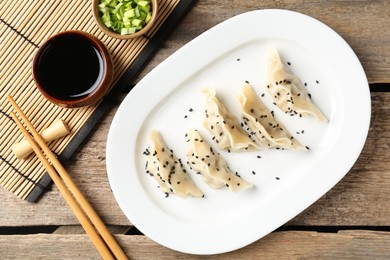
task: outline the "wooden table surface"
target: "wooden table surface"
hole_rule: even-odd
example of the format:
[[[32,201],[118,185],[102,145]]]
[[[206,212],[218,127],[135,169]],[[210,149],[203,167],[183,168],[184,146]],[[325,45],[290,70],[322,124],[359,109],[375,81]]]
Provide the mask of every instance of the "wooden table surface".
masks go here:
[[[298,258],[347,259],[390,259],[390,57],[390,1],[385,0],[367,1],[317,0],[301,1],[293,0],[261,1],[249,0],[235,1],[211,0],[196,3],[137,78],[128,85],[134,85],[152,69],[182,46],[206,30],[231,17],[252,10],[268,8],[278,8],[294,10],[311,16],[327,24],[340,34],[351,46],[359,58],[364,68],[370,84],[372,104],[372,119],[367,141],[361,154],[354,166],[339,183],[314,204],[274,232],[246,247],[236,251],[216,256],[198,256],[184,254],[162,247],[141,234],[122,213],[111,192],[106,173],[105,149],[107,134],[118,104],[100,121],[94,130],[77,151],[66,166],[74,180],[109,227],[131,259],[196,259],[200,258],[232,259],[238,257],[246,259],[294,259]],[[56,187],[52,187],[36,204],[23,201],[4,189],[0,189],[0,259],[19,258],[47,258],[96,259],[100,258],[98,253],[59,193]]]

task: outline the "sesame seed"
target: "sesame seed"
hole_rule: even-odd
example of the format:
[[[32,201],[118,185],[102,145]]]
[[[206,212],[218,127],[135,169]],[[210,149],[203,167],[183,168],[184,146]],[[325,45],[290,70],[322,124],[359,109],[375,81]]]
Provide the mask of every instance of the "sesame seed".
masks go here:
[[[288,63],[286,64],[290,66],[292,64],[290,62],[286,62]]]
[[[256,172],[254,171],[251,172],[253,173],[251,174],[256,175]]]

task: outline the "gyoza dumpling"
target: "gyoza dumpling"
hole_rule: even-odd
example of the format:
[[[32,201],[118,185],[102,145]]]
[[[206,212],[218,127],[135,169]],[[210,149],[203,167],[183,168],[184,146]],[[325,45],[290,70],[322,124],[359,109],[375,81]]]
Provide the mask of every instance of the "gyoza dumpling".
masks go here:
[[[250,138],[248,134],[243,130],[235,116],[227,110],[227,108],[221,103],[219,101],[215,95],[215,90],[208,88],[203,90],[206,97],[206,101],[205,108],[203,116],[203,125],[208,131],[212,135],[212,139],[220,149],[225,150],[223,149],[239,150],[248,149],[249,147],[253,147],[257,148],[255,141]]]
[[[187,134],[188,142],[187,152],[188,162],[191,169],[201,174],[205,183],[213,188],[220,188],[226,186],[232,191],[245,190],[253,187],[253,185],[243,180],[235,173],[231,172],[224,159],[217,153],[215,153],[208,143],[204,140],[196,130],[190,129]]]
[[[249,84],[244,84],[244,85],[238,98],[242,108],[242,117],[244,124],[248,126],[251,132],[251,134],[255,136],[262,146],[267,147],[277,147],[289,149],[298,149],[303,148],[288,132],[284,126],[276,120],[274,116],[262,102]]]
[[[202,197],[203,195],[202,191],[193,183],[187,174],[181,162],[166,145],[162,137],[159,132],[153,130],[150,135],[151,143],[145,153],[148,157],[146,164],[146,173],[154,177],[157,181],[161,190],[166,193],[173,193],[185,198],[190,195],[196,197]]]
[[[311,115],[321,121],[327,121],[327,119],[321,111],[312,101],[306,89],[300,80],[284,66],[276,49],[274,48],[268,50],[268,67],[267,90],[271,95],[276,105],[284,112],[292,116],[296,115],[303,116]]]

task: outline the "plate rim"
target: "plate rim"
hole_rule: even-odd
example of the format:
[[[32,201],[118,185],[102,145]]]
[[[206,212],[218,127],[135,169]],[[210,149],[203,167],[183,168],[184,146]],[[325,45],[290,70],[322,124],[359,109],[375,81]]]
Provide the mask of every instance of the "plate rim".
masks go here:
[[[364,70],[356,55],[346,41],[336,32],[325,24],[307,15],[293,11],[282,9],[261,9],[240,14],[226,20],[203,33],[185,45],[160,64],[141,80],[125,98],[122,102],[117,111],[111,124],[107,139],[106,156],[106,163],[108,179],[115,198],[121,209],[129,220],[138,228],[139,223],[129,218],[123,207],[124,202],[120,193],[115,186],[117,183],[112,172],[112,142],[115,130],[117,127],[118,121],[125,106],[133,96],[137,96],[142,86],[146,84],[158,71],[170,66],[174,63],[191,48],[195,48],[203,41],[208,40],[214,36],[216,31],[230,23],[243,18],[254,17],[268,15],[279,15],[284,16],[287,14],[294,19],[297,17],[306,21],[309,21],[311,25],[320,27],[333,35],[345,49],[349,49],[351,55],[356,59],[354,61],[358,68],[360,77],[364,78],[362,85],[367,86],[365,90],[366,94],[365,106],[365,120],[362,125],[363,133],[357,145],[358,149],[354,151],[353,158],[349,164],[344,165],[343,170],[345,172],[335,183],[329,184],[320,191],[316,190],[315,193],[321,193],[321,196],[314,198],[307,206],[307,202],[300,210],[295,210],[286,216],[283,223],[279,223],[276,225],[271,225],[259,236],[253,234],[247,239],[229,248],[218,247],[220,248],[195,249],[181,244],[179,246],[175,245],[171,242],[162,241],[160,237],[149,232],[143,233],[147,236],[158,243],[174,250],[186,253],[199,254],[213,254],[222,253],[238,249],[251,243],[263,237],[301,212],[317,200],[328,191],[344,177],[351,168],[358,158],[364,146],[367,136],[369,128],[371,115],[371,104],[368,83]],[[183,80],[179,78],[175,81]],[[142,227],[139,231],[143,232]]]

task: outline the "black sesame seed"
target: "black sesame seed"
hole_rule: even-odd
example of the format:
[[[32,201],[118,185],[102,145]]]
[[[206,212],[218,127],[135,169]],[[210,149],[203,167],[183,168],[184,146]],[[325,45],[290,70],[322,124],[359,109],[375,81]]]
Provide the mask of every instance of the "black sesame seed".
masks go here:
[[[304,147],[308,150],[309,150],[311,149],[307,146]]]
[[[237,58],[236,61],[240,61],[240,58]]]
[[[261,158],[260,154],[259,156],[258,154],[257,158]]]
[[[193,112],[193,109],[191,108],[190,107],[189,112]]]
[[[249,84],[249,81],[247,80],[246,79],[245,83]]]
[[[277,179],[275,180],[280,180],[280,178],[278,177],[274,177]]]
[[[288,63],[286,64],[290,66],[292,64],[290,62],[286,62]]]
[[[319,84],[319,82],[320,81],[316,80],[316,83]]]
[[[251,174],[256,175],[256,172],[254,171],[251,172],[253,173]]]

